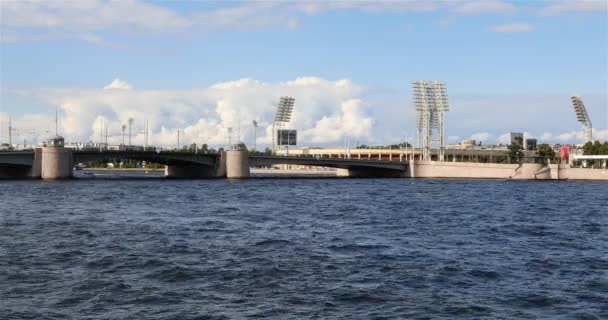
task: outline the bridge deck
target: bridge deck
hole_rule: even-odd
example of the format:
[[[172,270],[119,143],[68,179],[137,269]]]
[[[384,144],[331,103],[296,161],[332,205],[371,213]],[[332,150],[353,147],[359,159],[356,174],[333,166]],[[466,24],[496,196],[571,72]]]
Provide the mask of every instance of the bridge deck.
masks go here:
[[[251,166],[256,166],[280,164],[305,165],[314,166],[331,167],[348,169],[351,168],[371,168],[402,171],[407,171],[407,161],[405,160],[400,161],[396,160],[392,161],[388,160],[358,159],[328,158],[320,158],[309,156],[276,156],[252,155],[249,162]]]

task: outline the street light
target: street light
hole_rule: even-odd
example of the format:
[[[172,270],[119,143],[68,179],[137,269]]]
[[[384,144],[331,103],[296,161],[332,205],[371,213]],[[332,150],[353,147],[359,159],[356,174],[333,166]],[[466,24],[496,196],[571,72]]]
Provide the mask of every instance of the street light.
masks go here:
[[[133,118],[129,118],[128,120],[129,128],[129,138],[128,143],[129,141],[129,146],[131,146],[131,128],[134,120]]]
[[[122,144],[124,147],[125,143],[125,135],[126,125],[122,125]]]
[[[254,148],[252,149],[256,150],[257,148],[257,132],[258,122],[255,120],[253,120],[252,123],[254,127]]]

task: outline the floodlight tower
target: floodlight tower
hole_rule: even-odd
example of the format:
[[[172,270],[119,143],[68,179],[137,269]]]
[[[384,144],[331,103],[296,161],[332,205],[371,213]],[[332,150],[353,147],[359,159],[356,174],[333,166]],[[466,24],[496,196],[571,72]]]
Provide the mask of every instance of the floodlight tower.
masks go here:
[[[274,118],[272,131],[273,153],[275,153],[278,145],[279,147],[281,143],[276,137],[278,130],[282,128],[284,124],[289,122],[291,118],[292,113],[295,102],[295,98],[286,96],[281,97],[277,106],[277,110]]]
[[[418,131],[418,144],[422,151],[423,160],[431,160],[432,132],[436,128],[439,132],[439,160],[443,162],[445,153],[444,142],[444,138],[445,134],[444,129],[444,112],[449,111],[449,107],[447,95],[447,87],[444,82],[438,81],[419,80],[413,82],[413,87],[414,107],[416,114],[416,123]]]
[[[579,96],[572,96],[571,98],[575,113],[576,113],[577,119],[582,124],[583,132],[583,144],[592,141],[592,124],[585,107],[581,97]]]

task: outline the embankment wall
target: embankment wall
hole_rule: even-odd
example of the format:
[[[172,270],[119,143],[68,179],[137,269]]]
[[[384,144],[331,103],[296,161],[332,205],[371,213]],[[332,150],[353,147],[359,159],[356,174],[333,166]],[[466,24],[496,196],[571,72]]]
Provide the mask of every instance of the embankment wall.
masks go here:
[[[608,169],[575,168],[570,168],[568,164],[560,165],[530,164],[498,164],[486,163],[452,162],[422,161],[415,160],[411,162],[409,169],[410,177],[419,178],[452,178],[475,179],[503,179],[526,180],[585,180],[608,181]]]

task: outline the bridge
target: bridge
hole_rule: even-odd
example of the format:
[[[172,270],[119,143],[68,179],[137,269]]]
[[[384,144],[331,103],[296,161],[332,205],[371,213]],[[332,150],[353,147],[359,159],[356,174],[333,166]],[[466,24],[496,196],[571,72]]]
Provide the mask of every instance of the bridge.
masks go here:
[[[73,150],[62,148],[45,147],[32,151],[10,152],[0,152],[0,178],[31,178],[54,179],[68,178],[72,176],[74,164],[104,161],[125,160],[136,160],[162,164],[166,165],[165,176],[171,178],[249,178],[249,167],[276,165],[278,164],[329,167],[341,169],[338,173],[343,176],[370,177],[407,177],[408,165],[406,160],[397,161],[361,159],[324,158],[309,156],[277,156],[250,154],[246,151],[236,150],[223,151],[218,153],[205,153],[162,151],[93,151]]]
[[[249,157],[249,164],[254,167],[279,164],[329,167],[341,169],[338,173],[343,176],[362,177],[405,177],[407,172],[407,161],[403,160],[399,161],[362,159],[334,158],[327,158],[308,156],[275,156],[253,155]]]

